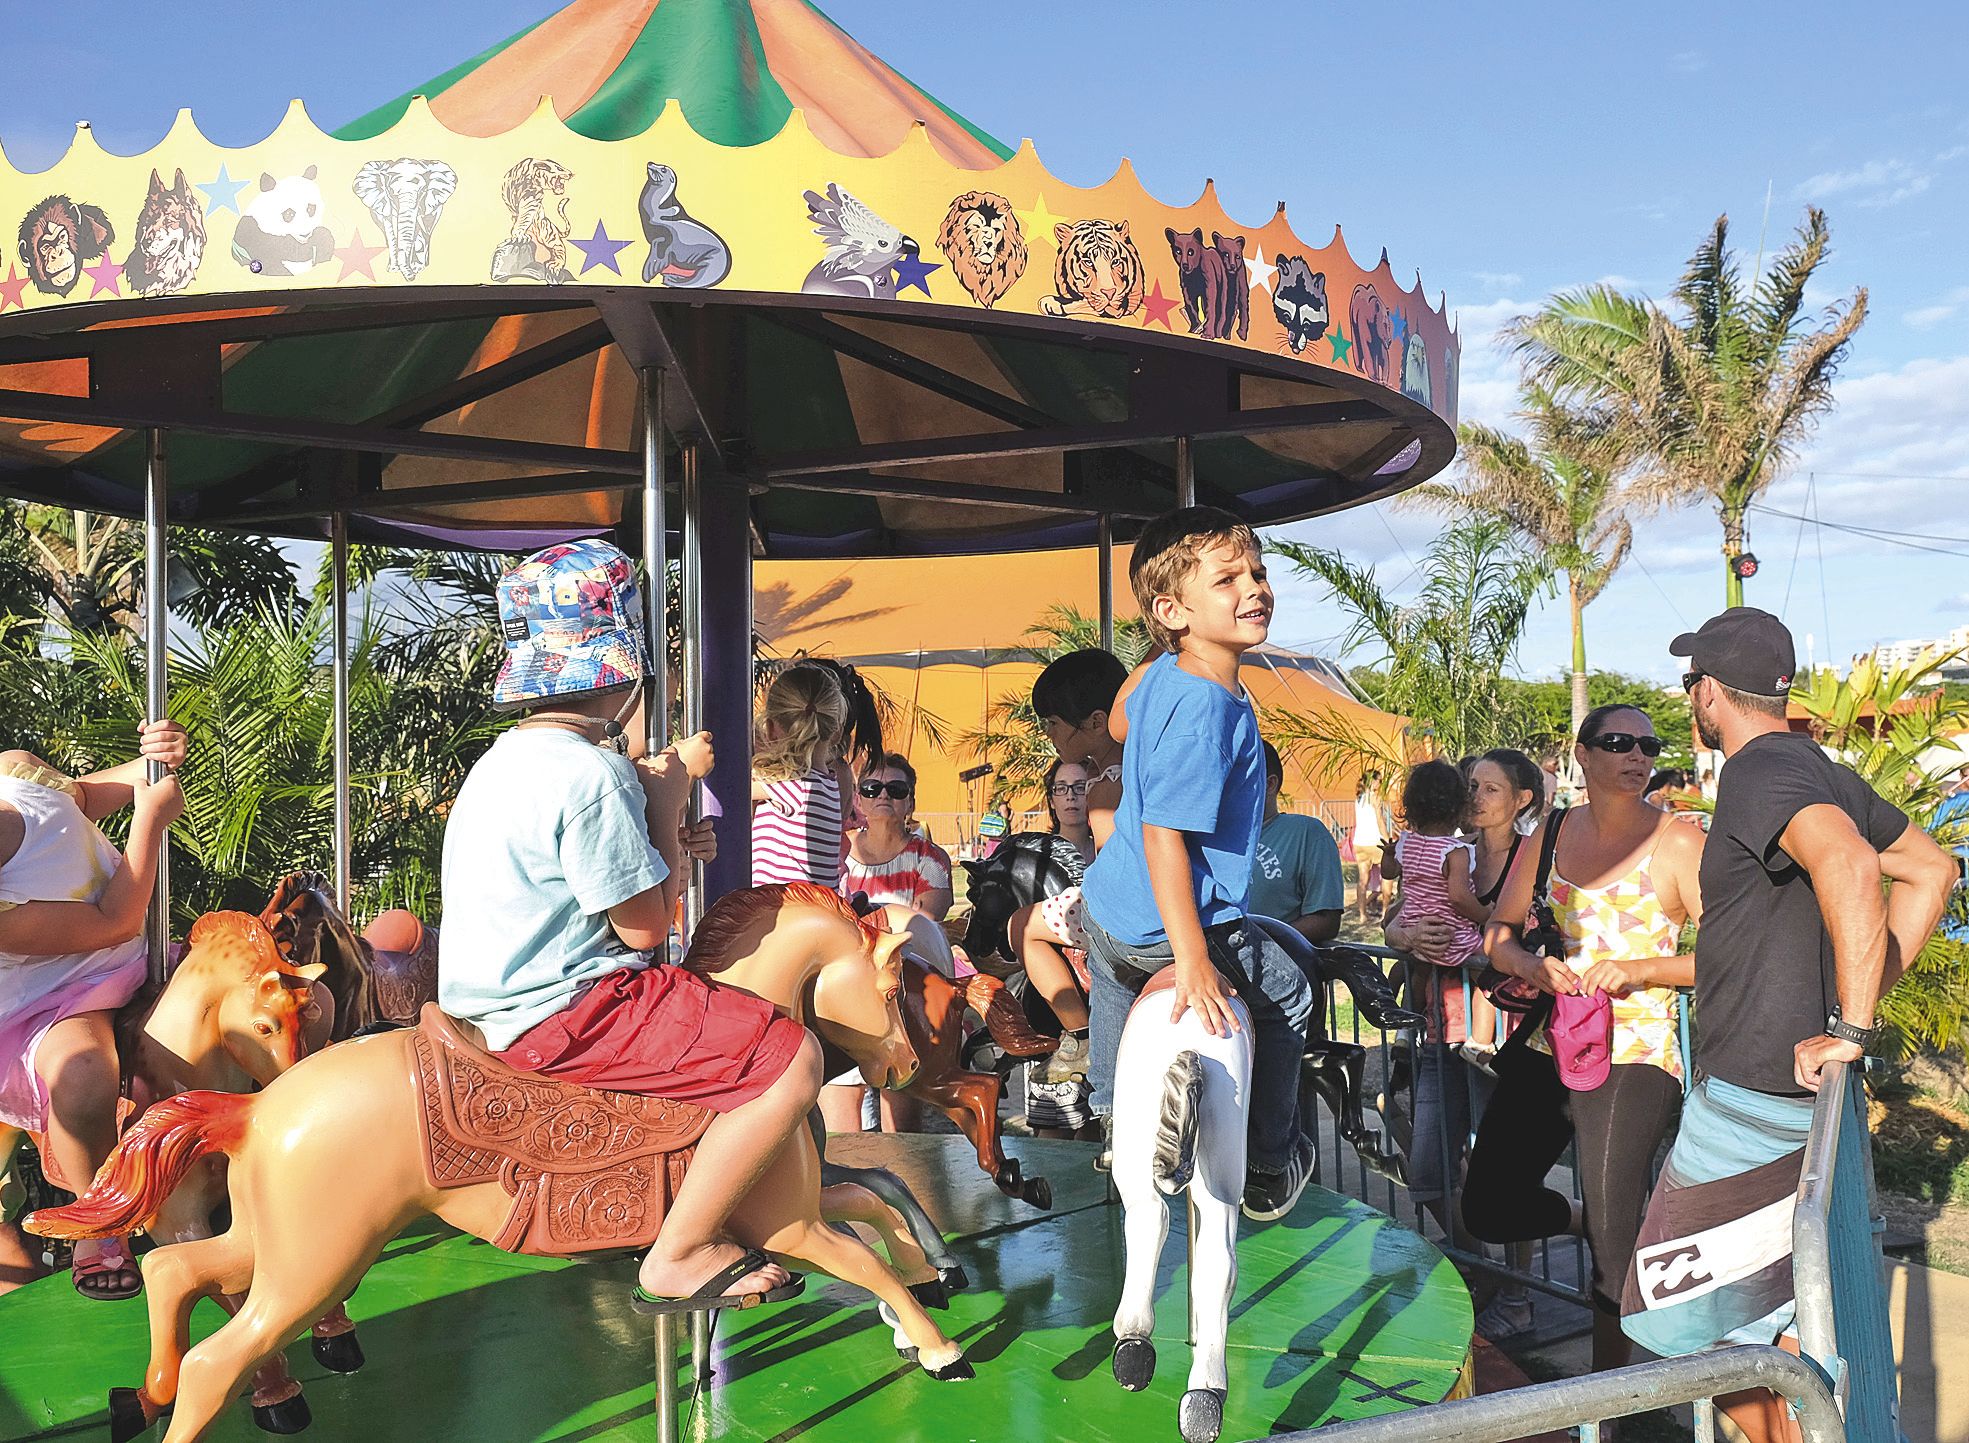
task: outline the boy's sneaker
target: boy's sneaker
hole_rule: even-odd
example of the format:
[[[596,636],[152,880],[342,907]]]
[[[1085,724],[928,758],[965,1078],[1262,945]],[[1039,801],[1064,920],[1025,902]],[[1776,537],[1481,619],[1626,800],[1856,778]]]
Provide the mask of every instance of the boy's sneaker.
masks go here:
[[[1055,1050],[1047,1060],[1044,1071],[1044,1081],[1057,1084],[1067,1083],[1086,1076],[1088,1064],[1088,1040],[1085,1033],[1069,1031],[1063,1034]]]
[[[1277,1170],[1251,1168],[1243,1193],[1242,1210],[1245,1217],[1255,1221],[1273,1221],[1285,1216],[1297,1203],[1316,1168],[1317,1152],[1314,1142],[1302,1133],[1297,1138],[1284,1167]]]
[[[1474,1327],[1476,1333],[1494,1345],[1523,1338],[1536,1332],[1536,1323],[1532,1302],[1527,1294],[1510,1299],[1500,1292],[1476,1317]]]

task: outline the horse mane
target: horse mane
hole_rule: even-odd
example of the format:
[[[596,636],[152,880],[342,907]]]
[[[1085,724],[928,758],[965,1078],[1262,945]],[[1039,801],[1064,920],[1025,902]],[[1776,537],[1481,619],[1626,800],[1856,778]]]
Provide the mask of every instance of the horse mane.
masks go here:
[[[855,912],[851,903],[841,895],[808,881],[764,885],[732,891],[714,902],[699,922],[681,964],[687,969],[705,976],[723,968],[732,958],[741,938],[762,918],[773,916],[788,906],[803,905],[829,912],[855,924],[871,953],[883,930]]]

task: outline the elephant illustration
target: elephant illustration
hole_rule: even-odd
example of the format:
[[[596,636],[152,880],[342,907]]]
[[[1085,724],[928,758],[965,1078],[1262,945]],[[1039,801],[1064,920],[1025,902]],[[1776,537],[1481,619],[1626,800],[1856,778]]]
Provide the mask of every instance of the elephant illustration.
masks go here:
[[[352,185],[355,194],[371,212],[385,235],[391,268],[410,281],[429,264],[432,235],[443,209],[459,184],[455,170],[441,161],[401,158],[389,161],[370,161],[361,168]]]

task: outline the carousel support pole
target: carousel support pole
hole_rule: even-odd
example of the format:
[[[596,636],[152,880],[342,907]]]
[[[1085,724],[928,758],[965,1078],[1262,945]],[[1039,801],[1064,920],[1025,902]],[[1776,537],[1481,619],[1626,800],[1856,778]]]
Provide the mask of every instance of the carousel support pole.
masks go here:
[[[691,1314],[691,1344],[693,1383],[699,1388],[710,1380],[712,1375],[711,1350],[715,1314],[709,1311],[702,1311]]]
[[[1177,501],[1178,507],[1190,507],[1196,504],[1193,446],[1192,438],[1183,435],[1175,440],[1175,458]]]
[[[333,821],[334,829],[333,886],[338,907],[347,915],[351,906],[352,856],[352,831],[350,746],[349,562],[348,513],[339,510],[332,515],[330,549],[332,604],[332,631]]]
[[[655,1320],[654,1363],[655,1367],[657,1443],[678,1443],[678,1408],[677,1315],[672,1313],[658,1314]]]
[[[683,666],[683,735],[690,736],[706,729],[706,687],[704,671],[704,492],[699,444],[692,438],[680,444],[681,551],[679,612]],[[685,896],[685,938],[687,943],[705,908],[704,867],[693,861]],[[700,805],[694,797],[690,815],[695,819]],[[698,1337],[694,1322],[693,1351],[696,1356]]]
[[[165,430],[153,428],[146,431],[145,514],[145,580],[146,721],[155,722],[166,719],[168,695],[168,622],[167,437]],[[158,857],[147,932],[150,983],[160,986],[165,981],[170,942],[169,844],[167,835]],[[158,782],[165,773],[162,764],[147,764],[147,781]]]
[[[1115,643],[1113,553],[1112,518],[1104,512],[1098,519],[1098,598],[1100,647],[1113,653]]]
[[[749,816],[753,679],[752,529],[747,483],[739,477],[715,474],[704,477],[698,491],[698,623],[693,629],[702,679],[699,721],[714,737],[716,762],[705,789],[723,811],[718,827],[718,856],[702,868],[707,902],[751,884],[751,862]]]
[[[665,489],[666,443],[663,426],[664,406],[664,371],[658,367],[647,367],[641,371],[643,418],[642,548],[647,572],[645,595],[645,628],[650,651],[650,687],[645,706],[647,751],[653,757],[669,742],[668,709],[667,589]]]

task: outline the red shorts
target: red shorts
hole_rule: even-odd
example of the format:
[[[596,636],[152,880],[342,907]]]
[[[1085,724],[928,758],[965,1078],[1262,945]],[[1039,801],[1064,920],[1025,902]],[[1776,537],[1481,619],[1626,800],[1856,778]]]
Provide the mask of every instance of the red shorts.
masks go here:
[[[763,1094],[783,1073],[806,1038],[806,1030],[763,1000],[668,964],[613,972],[600,979],[574,1005],[536,1025],[497,1056],[509,1066],[562,1081],[690,1103],[718,1113],[731,1110]]]

